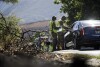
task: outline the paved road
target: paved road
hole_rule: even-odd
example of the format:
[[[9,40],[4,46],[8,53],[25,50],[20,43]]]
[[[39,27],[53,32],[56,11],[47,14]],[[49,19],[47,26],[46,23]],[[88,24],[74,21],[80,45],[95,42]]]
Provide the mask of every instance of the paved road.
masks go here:
[[[100,49],[98,50],[94,50],[94,48],[90,47],[82,47],[81,50],[72,50],[74,49],[70,50],[65,50],[55,51],[52,53],[59,53],[57,54],[66,53],[79,54],[85,54],[89,55],[100,56]],[[70,43],[69,41],[68,46],[70,46],[74,45],[71,41]]]
[[[95,56],[100,56],[100,50],[61,50],[59,51],[55,51],[52,53],[61,54],[70,54],[68,53],[77,54],[88,55],[92,56],[90,55]],[[91,66],[96,67],[100,67],[100,59],[92,58],[94,59],[90,59],[86,61],[86,64],[90,65],[90,67],[93,67]],[[65,60],[65,62],[66,62],[66,61]],[[79,60],[79,62],[80,62],[80,61]]]
[[[100,56],[100,50],[62,50],[58,51],[54,51],[53,53],[62,54],[63,53],[68,54],[66,53],[78,54],[85,54],[89,55]]]

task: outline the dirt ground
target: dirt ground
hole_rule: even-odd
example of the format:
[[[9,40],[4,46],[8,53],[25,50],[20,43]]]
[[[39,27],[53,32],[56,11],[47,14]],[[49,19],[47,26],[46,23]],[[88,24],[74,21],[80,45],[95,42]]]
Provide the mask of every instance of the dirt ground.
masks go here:
[[[70,55],[72,54],[67,55],[63,56],[65,55],[56,54],[46,53],[43,54],[40,54],[35,57],[24,56],[24,55],[19,56],[13,55],[15,56],[9,56],[2,54],[0,54],[0,67],[100,67],[100,60],[96,59],[89,59],[82,57],[77,56],[75,57]]]

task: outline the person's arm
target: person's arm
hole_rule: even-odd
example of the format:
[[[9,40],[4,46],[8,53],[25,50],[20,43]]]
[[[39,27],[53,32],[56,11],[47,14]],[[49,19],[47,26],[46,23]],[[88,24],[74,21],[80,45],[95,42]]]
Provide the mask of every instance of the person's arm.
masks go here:
[[[51,20],[49,24],[50,28],[49,26],[50,32],[54,29],[52,29],[52,23]]]
[[[64,20],[63,28],[66,30],[70,29],[69,28],[65,22]]]
[[[68,29],[70,29],[68,27],[63,25],[63,28],[67,30]]]
[[[49,24],[49,28],[50,32],[49,30],[51,37],[52,35],[53,29],[52,22],[51,20]]]
[[[59,24],[59,20],[56,24],[56,29],[58,30],[60,28]]]

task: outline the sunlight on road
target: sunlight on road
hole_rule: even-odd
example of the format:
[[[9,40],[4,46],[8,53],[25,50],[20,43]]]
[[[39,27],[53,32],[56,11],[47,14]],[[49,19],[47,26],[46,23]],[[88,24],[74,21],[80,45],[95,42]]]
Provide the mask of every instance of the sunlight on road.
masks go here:
[[[89,51],[85,50],[84,51],[78,50],[62,50],[58,51],[54,51],[53,53],[62,54],[72,53],[73,54],[85,54],[89,55],[98,56],[100,55],[100,50],[87,50]]]

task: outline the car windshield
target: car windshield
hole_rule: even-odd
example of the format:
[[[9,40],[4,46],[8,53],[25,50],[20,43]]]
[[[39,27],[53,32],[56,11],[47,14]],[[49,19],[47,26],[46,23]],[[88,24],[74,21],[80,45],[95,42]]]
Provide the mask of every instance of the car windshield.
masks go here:
[[[90,26],[94,27],[95,26],[100,26],[100,21],[96,20],[95,21],[93,20],[89,20],[87,21],[82,21],[81,23],[83,27],[87,27]]]

